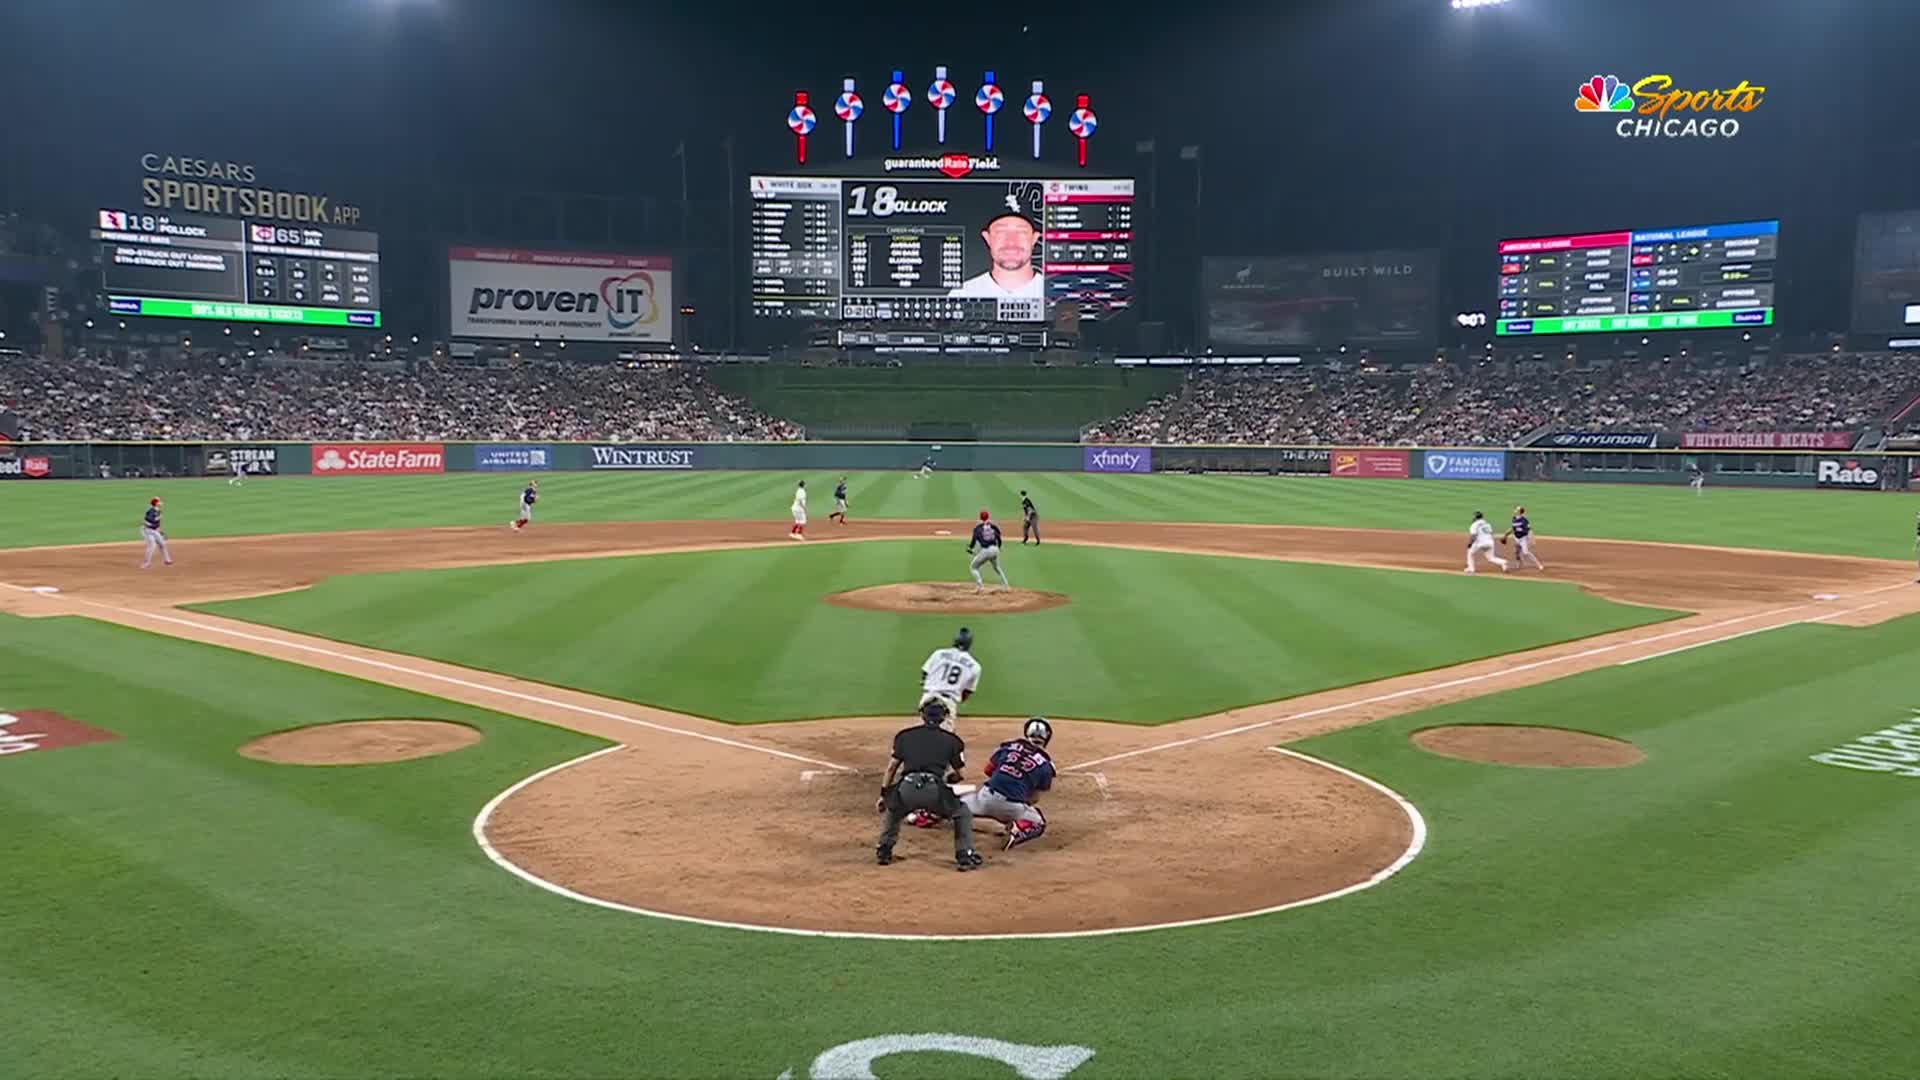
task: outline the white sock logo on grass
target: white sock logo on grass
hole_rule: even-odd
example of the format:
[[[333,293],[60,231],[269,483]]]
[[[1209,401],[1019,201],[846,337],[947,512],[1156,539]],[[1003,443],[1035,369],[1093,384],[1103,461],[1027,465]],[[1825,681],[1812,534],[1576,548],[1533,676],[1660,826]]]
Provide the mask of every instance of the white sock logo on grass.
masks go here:
[[[1045,1046],[1013,1043],[995,1039],[939,1033],[879,1036],[847,1043],[826,1050],[814,1059],[807,1074],[810,1080],[878,1080],[871,1066],[879,1059],[899,1054],[932,1052],[960,1054],[1001,1062],[1025,1080],[1061,1080],[1094,1056],[1095,1050],[1075,1045]],[[791,1068],[781,1074],[779,1080],[796,1080]]]

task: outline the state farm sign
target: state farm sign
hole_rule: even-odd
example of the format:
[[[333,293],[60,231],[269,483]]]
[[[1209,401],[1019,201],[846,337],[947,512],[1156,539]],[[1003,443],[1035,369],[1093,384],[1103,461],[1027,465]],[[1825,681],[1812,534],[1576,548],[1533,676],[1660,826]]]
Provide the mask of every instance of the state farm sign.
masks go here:
[[[444,445],[439,444],[358,443],[354,444],[316,444],[312,449],[312,473],[317,476],[427,474],[443,473],[445,469]]]

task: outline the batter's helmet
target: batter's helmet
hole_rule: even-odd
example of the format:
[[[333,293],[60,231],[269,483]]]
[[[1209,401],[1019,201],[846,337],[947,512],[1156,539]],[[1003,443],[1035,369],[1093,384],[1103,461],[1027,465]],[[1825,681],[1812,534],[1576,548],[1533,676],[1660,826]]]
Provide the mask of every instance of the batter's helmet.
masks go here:
[[[973,641],[973,637],[969,628],[961,627],[953,640],[954,647],[964,650],[969,650]]]
[[[1052,728],[1048,721],[1041,717],[1036,716],[1029,719],[1026,723],[1023,730],[1023,736],[1026,740],[1045,747],[1050,742],[1052,735]]]

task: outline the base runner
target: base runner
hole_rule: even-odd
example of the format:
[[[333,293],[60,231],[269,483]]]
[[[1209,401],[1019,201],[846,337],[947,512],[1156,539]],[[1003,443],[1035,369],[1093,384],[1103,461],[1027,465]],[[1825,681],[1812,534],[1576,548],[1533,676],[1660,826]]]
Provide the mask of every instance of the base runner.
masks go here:
[[[145,557],[141,569],[149,568],[156,550],[163,556],[165,566],[173,564],[167,539],[162,527],[162,499],[152,498],[143,516],[141,532],[145,547]]]
[[[1007,849],[1039,838],[1046,830],[1046,819],[1035,803],[1039,794],[1050,789],[1057,771],[1046,749],[1052,737],[1051,725],[1044,718],[1032,717],[1026,723],[1021,737],[1001,744],[994,752],[987,766],[987,781],[960,799],[973,816],[991,818],[1007,827]]]
[[[1495,538],[1490,524],[1486,521],[1482,512],[1475,511],[1469,532],[1465,573],[1476,574],[1476,558],[1482,556],[1505,572],[1509,567],[1508,562],[1495,554]]]
[[[799,481],[790,508],[793,524],[788,535],[791,540],[805,540],[804,530],[807,522],[807,493],[804,481]]]

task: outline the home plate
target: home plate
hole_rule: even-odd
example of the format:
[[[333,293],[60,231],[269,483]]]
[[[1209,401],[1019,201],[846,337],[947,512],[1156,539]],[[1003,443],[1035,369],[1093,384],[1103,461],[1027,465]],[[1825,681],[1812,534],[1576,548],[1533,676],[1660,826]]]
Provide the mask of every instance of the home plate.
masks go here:
[[[951,785],[953,792],[957,795],[963,796],[978,789],[978,785],[965,783],[960,783]]]
[[[30,591],[37,594],[46,595],[58,594],[60,590],[58,587],[46,585],[32,587]]]
[[[1835,601],[1841,599],[1840,595],[1829,593],[1813,594],[1812,598],[1817,601]]]

